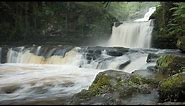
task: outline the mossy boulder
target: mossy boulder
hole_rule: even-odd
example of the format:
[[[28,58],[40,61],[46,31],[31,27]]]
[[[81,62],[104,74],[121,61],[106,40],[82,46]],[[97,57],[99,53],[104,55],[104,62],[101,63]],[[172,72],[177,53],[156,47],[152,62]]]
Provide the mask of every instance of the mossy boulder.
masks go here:
[[[161,81],[159,85],[159,96],[160,102],[168,102],[166,101],[175,102],[185,102],[185,98],[184,100],[185,96],[185,72],[181,73],[179,73],[172,76],[166,79]]]
[[[137,94],[150,94],[151,92],[151,88],[152,90],[155,84],[156,86],[156,84],[153,80],[149,79],[146,79],[138,75],[134,75],[124,72],[111,70],[107,70],[109,71],[100,72],[96,77],[92,84],[89,88],[88,90],[83,90],[80,92],[74,95],[69,103],[70,104],[81,104],[79,105],[86,104],[88,105],[93,104],[99,104],[110,105],[115,104],[113,105],[120,104],[124,104],[122,101],[133,96]],[[95,103],[98,101],[94,101],[98,98],[99,103]],[[110,96],[105,96],[105,95],[109,95]],[[101,102],[100,100],[101,98]]]
[[[162,73],[167,75],[169,76],[173,75],[177,73],[183,72],[185,70],[183,70],[185,66],[185,58],[184,56],[170,55],[166,55],[161,57],[157,60],[157,67],[161,73],[162,71]]]
[[[185,36],[181,37],[177,40],[177,47],[183,52],[185,52]]]

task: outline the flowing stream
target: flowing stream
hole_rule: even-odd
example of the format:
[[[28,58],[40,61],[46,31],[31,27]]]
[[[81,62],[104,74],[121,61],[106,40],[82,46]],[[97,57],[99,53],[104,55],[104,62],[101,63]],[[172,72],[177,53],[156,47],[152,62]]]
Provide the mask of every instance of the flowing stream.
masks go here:
[[[9,104],[24,100],[24,102],[31,102],[45,99],[48,100],[56,98],[68,97],[74,94],[79,92],[83,89],[88,89],[92,82],[95,78],[98,73],[107,70],[112,70],[110,69],[131,73],[136,70],[141,69],[145,69],[149,66],[154,66],[156,62],[150,63],[146,62],[148,54],[151,53],[157,54],[166,53],[177,53],[177,50],[170,50],[148,49],[129,49],[120,55],[113,53],[118,53],[117,49],[110,47],[111,48],[105,47],[68,47],[58,46],[52,47],[32,46],[30,47],[18,47],[8,48],[7,57],[1,59],[6,59],[5,63],[0,64],[0,104]],[[126,65],[122,65],[126,63],[130,63]],[[0,48],[1,52],[4,50]],[[114,52],[111,54],[112,50]]]
[[[92,82],[95,78],[98,73],[107,70],[116,70],[131,73],[136,70],[145,69],[149,66],[154,66],[156,62],[148,63],[146,61],[149,53],[159,54],[164,53],[179,53],[175,50],[164,50],[148,48],[150,47],[151,34],[153,26],[152,25],[152,20],[148,20],[150,15],[155,11],[155,8],[151,8],[142,19],[135,20],[135,22],[129,23],[128,22],[124,23],[118,27],[113,26],[112,36],[109,43],[109,47],[80,47],[64,46],[60,45],[56,46],[36,46],[6,47],[1,47],[0,50],[0,104],[13,104],[17,102],[31,102],[41,100],[46,100],[57,98],[67,97],[79,92],[83,89],[88,89]],[[127,50],[127,51],[120,53],[117,48],[112,47],[115,46],[127,47],[131,49],[121,48]]]

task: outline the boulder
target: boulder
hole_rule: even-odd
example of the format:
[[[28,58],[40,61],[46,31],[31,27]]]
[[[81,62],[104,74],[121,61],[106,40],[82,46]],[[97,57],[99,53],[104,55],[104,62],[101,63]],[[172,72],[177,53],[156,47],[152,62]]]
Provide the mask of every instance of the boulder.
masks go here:
[[[130,64],[131,61],[129,60],[119,66],[119,69],[123,69],[124,68],[129,64]]]
[[[177,73],[183,72],[185,70],[183,70],[185,66],[185,58],[184,56],[170,55],[165,55],[161,57],[157,60],[157,66],[156,66],[160,72],[162,72],[164,74],[169,76],[173,75]]]
[[[174,102],[185,102],[185,98],[184,100],[185,96],[185,72],[181,72],[183,73],[179,73],[169,77],[167,79],[163,80],[159,83],[159,101],[162,102],[169,102],[167,101]]]
[[[107,54],[111,56],[122,56],[124,54],[122,52],[118,51],[108,51]]]
[[[148,63],[152,62],[156,62],[157,60],[157,59],[161,56],[153,53],[149,53],[146,61]]]
[[[143,77],[136,75],[132,75],[128,73],[124,72],[111,70],[106,70],[108,71],[101,72],[97,75],[91,86],[87,89],[89,90],[83,90],[80,92],[74,95],[68,103],[68,104],[79,105],[84,105],[82,104],[89,105],[97,104],[110,105],[115,105],[126,104],[125,100],[126,100],[129,98],[134,97],[134,95],[141,94],[150,94],[155,84],[153,81],[153,80],[143,78]]]

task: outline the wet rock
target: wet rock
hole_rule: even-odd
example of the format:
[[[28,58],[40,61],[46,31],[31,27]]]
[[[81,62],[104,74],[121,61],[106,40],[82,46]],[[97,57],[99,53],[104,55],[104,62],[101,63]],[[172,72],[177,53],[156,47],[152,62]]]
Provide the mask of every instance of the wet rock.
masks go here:
[[[123,69],[124,68],[129,64],[130,64],[131,61],[129,60],[119,66],[119,69]]]
[[[147,69],[148,71],[153,72],[157,72],[156,69],[157,71],[156,66],[148,66]]]
[[[183,52],[185,52],[185,36],[180,37],[177,41],[177,47]]]
[[[154,77],[154,73],[153,73],[148,70],[136,70],[131,73],[134,75],[139,75],[146,78],[150,78]]]
[[[73,49],[75,47],[66,45],[64,46],[42,46],[39,52],[38,56],[44,56],[46,58],[53,56],[53,55],[62,56],[64,57],[66,53]],[[34,54],[36,50],[33,50],[35,51],[32,51]]]
[[[94,47],[89,47],[85,50],[89,51],[87,52],[90,53],[96,52],[98,55],[100,52],[101,50],[101,52],[105,50],[106,51],[108,55],[115,56],[120,56],[127,52],[128,52],[129,49],[128,48],[118,47],[103,47],[98,46]]]
[[[146,61],[147,63],[152,62],[156,62],[158,60],[156,59],[160,57],[161,56],[153,53],[149,53]]]
[[[47,92],[48,92],[48,88],[46,87],[40,86],[38,87],[32,87],[30,90],[30,91],[35,93],[38,94],[43,94]]]
[[[151,80],[151,81],[155,87],[157,87],[160,81],[167,78],[168,76],[163,74],[163,73],[160,72],[156,70],[155,66],[149,66],[154,68],[154,70],[149,70],[148,68],[143,70],[136,70],[131,73],[131,74],[136,75],[138,75],[145,78],[146,79]]]
[[[184,56],[170,55],[167,55],[163,56],[157,60],[157,66],[156,66],[161,73],[162,71],[162,73],[167,75],[170,76],[175,74],[178,73],[185,71],[184,69],[185,65],[185,58]]]
[[[122,100],[135,96],[133,95],[142,94],[150,94],[151,92],[151,90],[154,84],[152,80],[143,78],[143,77],[136,75],[132,75],[128,73],[119,71],[109,70],[107,71],[101,72],[97,75],[95,79],[91,85],[88,90],[83,90],[80,92],[74,95],[70,101],[67,103],[76,105],[79,104],[79,105],[86,104],[86,105],[93,104],[100,104],[113,105],[124,104],[120,101],[124,101]]]
[[[159,84],[159,98],[160,102],[168,102],[166,101],[175,102],[185,102],[185,98],[184,100],[185,96],[185,72],[181,72],[183,73],[179,73],[172,76],[166,79],[161,81]]]
[[[116,27],[120,26],[120,25],[124,23],[121,22],[115,22],[114,25]]]
[[[131,105],[155,105],[158,101],[158,94],[157,90],[152,90],[151,93],[147,94],[139,94],[135,95],[130,98],[122,100],[121,102],[123,102],[120,104]]]
[[[100,58],[100,57],[102,54],[102,52],[106,51],[107,55],[114,56],[121,56],[125,53],[128,52],[128,48],[117,47],[113,48],[115,47],[105,47],[95,46],[97,47],[92,47],[82,48],[82,51],[86,51],[84,53],[85,56],[88,61],[89,64],[91,61],[91,60],[95,60],[99,58]]]
[[[13,93],[19,89],[22,88],[18,85],[11,85],[7,86],[0,88],[0,93],[4,93],[8,94]]]
[[[1,52],[1,63],[6,63],[7,61],[7,59],[8,47],[2,47]]]
[[[129,51],[129,49],[128,48],[120,47],[112,47],[118,51],[123,52],[121,53],[125,53]]]
[[[111,56],[122,56],[124,54],[122,52],[118,51],[108,51],[107,54]]]

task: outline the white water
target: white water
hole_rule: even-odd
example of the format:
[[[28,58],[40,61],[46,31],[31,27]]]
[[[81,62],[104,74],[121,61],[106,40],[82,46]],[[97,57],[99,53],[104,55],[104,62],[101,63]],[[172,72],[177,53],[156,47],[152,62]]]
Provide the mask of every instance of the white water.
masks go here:
[[[16,100],[29,98],[30,100],[35,99],[47,98],[62,97],[68,96],[78,92],[83,89],[87,89],[90,84],[91,84],[97,73],[102,71],[103,70],[93,69],[89,69],[79,68],[74,66],[68,65],[39,65],[19,64],[7,64],[0,66],[0,102],[6,100]],[[11,93],[7,93],[9,88],[10,90],[11,88],[15,88],[16,90],[15,91]]]
[[[98,73],[107,70],[111,69],[131,73],[136,70],[141,69],[146,69],[147,64],[146,61],[148,53],[136,52],[128,52],[121,56],[112,56],[108,55],[106,50],[102,50],[100,56],[95,59],[87,60],[86,58],[88,53],[84,51],[80,47],[76,47],[72,49],[67,52],[63,49],[55,47],[50,49],[46,48],[46,52],[42,51],[43,47],[39,46],[35,48],[35,46],[28,48],[23,47],[13,48],[9,48],[7,55],[7,64],[0,64],[0,104],[6,100],[11,101],[22,99],[25,100],[30,100],[46,99],[58,97],[65,97],[81,91],[83,89],[88,89],[94,79]],[[114,27],[113,35],[117,35],[121,41],[117,41],[119,46],[138,47],[149,47],[149,39],[146,43],[144,40],[151,38],[146,33],[151,33],[152,29],[151,20],[146,22],[126,23],[118,27]],[[119,66],[124,63],[129,62],[127,61],[132,61],[124,68],[119,70]],[[131,35],[126,37],[127,33]],[[137,39],[132,41],[131,40],[132,38]],[[123,36],[120,34],[125,33]],[[117,38],[113,38],[113,39],[117,40]],[[141,42],[145,42],[143,45]],[[136,42],[132,45],[131,43]],[[123,43],[123,41],[128,43]],[[125,41],[122,39],[126,39]],[[1,48],[0,53],[1,55]]]
[[[119,65],[128,61],[129,60],[137,61],[137,57],[147,57],[140,53],[126,54],[122,56],[114,57],[107,54],[106,50],[102,50],[101,56],[94,60],[91,60],[89,64],[85,57],[86,51],[82,52],[78,51],[82,48],[76,47],[66,53],[65,56],[61,56],[57,55],[49,57],[39,56],[34,54],[30,52],[31,48],[19,47],[17,49],[13,48],[10,48],[7,54],[7,61],[8,63],[0,65],[0,104],[4,101],[9,100],[8,101],[25,99],[30,100],[45,99],[52,98],[69,96],[75,93],[79,92],[83,89],[88,89],[94,79],[98,73],[106,70],[111,69],[122,71],[125,71],[130,73],[135,70],[122,70],[118,69]],[[41,53],[39,45],[36,49],[36,54]],[[146,64],[146,58],[142,58],[140,59],[143,63],[142,65]],[[50,52],[54,52],[52,48]],[[140,68],[142,67],[137,67]]]
[[[149,11],[144,15],[144,18],[138,19],[134,21],[138,22],[143,21],[148,21],[151,15],[156,11],[156,7],[151,7],[150,9],[149,7]]]
[[[112,34],[110,39],[109,40],[108,46],[116,46],[132,48],[150,48],[151,42],[151,36],[153,28],[153,21],[151,20],[149,20],[149,18],[155,10],[156,9],[155,7],[151,7],[147,13],[145,14],[144,18],[138,19],[133,22],[125,22],[119,26],[118,27],[114,26],[112,28]]]
[[[153,66],[156,64],[150,64],[146,63],[146,58],[147,60],[148,53],[143,51],[139,49],[133,49],[127,52],[121,56],[112,56],[108,55],[106,50],[101,50],[100,56],[93,60],[92,58],[88,63],[87,56],[88,52],[80,47],[76,47],[70,50],[63,55],[57,52],[63,52],[64,50],[57,47],[52,48],[46,52],[47,56],[37,55],[41,53],[43,47],[35,47],[35,54],[30,52],[32,47],[28,48],[22,47],[14,48],[10,48],[7,54],[8,58],[7,59],[8,63],[4,64],[0,64],[0,103],[7,101],[29,100],[28,101],[43,99],[54,99],[58,97],[64,97],[73,95],[75,93],[79,92],[83,89],[88,89],[92,82],[95,78],[98,73],[107,70],[111,69],[131,73],[136,70],[145,69],[149,66]],[[125,68],[119,69],[120,65],[125,63],[131,61]],[[160,50],[152,50],[156,53],[161,53]],[[57,55],[50,55],[52,54],[59,54]],[[56,50],[58,49],[58,51],[53,51]]]

